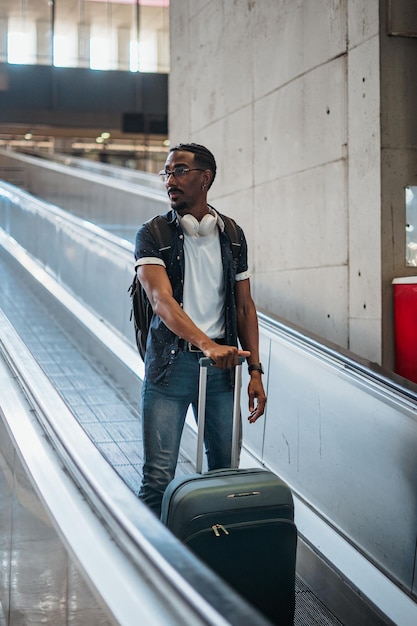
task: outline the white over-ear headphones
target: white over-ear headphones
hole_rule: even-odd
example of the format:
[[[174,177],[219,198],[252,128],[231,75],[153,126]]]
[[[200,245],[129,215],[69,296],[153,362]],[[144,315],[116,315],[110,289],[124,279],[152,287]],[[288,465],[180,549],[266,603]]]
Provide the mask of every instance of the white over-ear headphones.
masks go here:
[[[216,226],[217,222],[217,218],[211,214],[205,214],[200,223],[192,214],[186,214],[180,218],[180,224],[183,229],[185,234],[191,236],[196,236],[198,235],[203,236],[211,234],[214,230]]]

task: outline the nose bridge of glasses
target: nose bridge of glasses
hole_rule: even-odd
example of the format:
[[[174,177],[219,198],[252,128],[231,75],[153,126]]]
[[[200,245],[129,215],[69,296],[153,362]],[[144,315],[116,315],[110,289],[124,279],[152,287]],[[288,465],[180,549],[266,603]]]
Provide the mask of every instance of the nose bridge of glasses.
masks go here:
[[[171,175],[177,178],[182,177],[190,172],[197,171],[205,171],[201,168],[191,168],[180,165],[174,167],[173,170],[163,170],[158,174],[167,182]]]
[[[177,179],[182,177],[189,172],[194,170],[187,167],[181,166],[176,166],[171,170],[166,170],[162,172],[161,173],[161,174],[165,180],[166,181],[168,181],[171,176],[173,176]]]
[[[163,170],[159,173],[161,177],[165,179],[166,181],[172,176],[177,177],[177,178],[182,176],[185,172],[183,167],[174,167],[174,169],[172,170]]]

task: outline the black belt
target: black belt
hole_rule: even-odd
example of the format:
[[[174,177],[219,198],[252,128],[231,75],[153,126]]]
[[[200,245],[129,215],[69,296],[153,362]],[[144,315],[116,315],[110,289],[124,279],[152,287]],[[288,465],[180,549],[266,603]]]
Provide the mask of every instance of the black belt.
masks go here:
[[[183,339],[180,339],[178,345],[180,350],[191,352],[202,352],[201,349],[189,342]],[[224,336],[223,338],[219,338],[213,339],[214,342],[224,346],[226,342]]]

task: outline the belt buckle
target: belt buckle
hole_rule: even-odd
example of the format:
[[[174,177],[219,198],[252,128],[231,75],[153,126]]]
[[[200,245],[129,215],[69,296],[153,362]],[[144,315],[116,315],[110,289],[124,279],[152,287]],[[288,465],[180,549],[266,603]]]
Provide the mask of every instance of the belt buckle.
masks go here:
[[[198,352],[202,352],[201,351],[198,347],[194,345],[190,342],[187,342],[187,347],[189,352],[194,352],[194,353]]]

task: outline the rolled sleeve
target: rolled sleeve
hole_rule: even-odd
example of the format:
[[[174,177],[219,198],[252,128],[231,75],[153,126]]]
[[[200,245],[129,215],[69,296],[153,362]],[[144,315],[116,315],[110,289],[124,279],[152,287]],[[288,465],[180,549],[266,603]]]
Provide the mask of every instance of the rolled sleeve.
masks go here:
[[[245,271],[240,273],[236,275],[235,280],[238,281],[242,281],[250,278],[251,276],[251,272],[248,270]]]
[[[157,257],[140,257],[135,263],[135,270],[139,267],[143,265],[160,265],[164,267],[166,267],[166,266],[165,262],[161,259]]]

